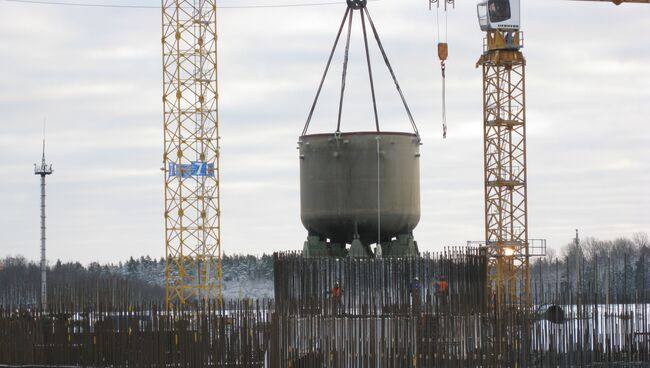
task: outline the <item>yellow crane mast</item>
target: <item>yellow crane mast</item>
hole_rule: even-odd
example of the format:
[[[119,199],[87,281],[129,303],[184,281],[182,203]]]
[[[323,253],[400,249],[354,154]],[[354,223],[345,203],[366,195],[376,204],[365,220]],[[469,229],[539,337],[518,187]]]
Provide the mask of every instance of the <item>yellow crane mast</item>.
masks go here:
[[[519,27],[519,0],[489,0],[478,4],[479,22],[482,30],[486,32],[484,51],[477,64],[483,71],[484,182],[485,210],[485,246],[488,263],[488,285],[497,304],[507,304],[526,308],[529,304],[530,279],[528,270],[529,260],[529,249],[527,203],[526,140],[525,59],[521,50],[523,46],[523,37]]]
[[[528,233],[527,198],[525,70],[526,63],[523,53],[523,34],[520,30],[520,0],[487,0],[479,3],[477,9],[480,27],[486,34],[483,53],[477,64],[483,71],[484,159],[485,232],[485,245],[488,261],[488,285],[495,302],[526,308],[530,307],[530,291],[529,260],[531,256],[545,254],[545,240],[531,240]],[[607,1],[619,5],[623,3],[650,3],[650,0],[579,0],[584,1]],[[536,247],[530,242],[539,242]]]
[[[222,286],[221,263],[219,146],[217,68],[217,11],[216,0],[162,0],[163,89],[164,121],[164,140],[165,230],[166,264],[165,272],[167,305],[180,304],[190,301],[221,297]]]

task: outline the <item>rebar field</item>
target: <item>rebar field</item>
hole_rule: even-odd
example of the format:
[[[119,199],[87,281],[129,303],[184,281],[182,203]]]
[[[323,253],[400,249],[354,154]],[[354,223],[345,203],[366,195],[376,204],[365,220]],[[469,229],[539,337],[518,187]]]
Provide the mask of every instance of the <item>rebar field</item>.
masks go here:
[[[537,268],[532,281],[533,303],[529,308],[499,303],[485,290],[485,258],[479,250],[452,249],[445,252],[413,258],[356,259],[352,258],[306,258],[292,252],[274,255],[276,300],[197,303],[167,310],[155,304],[114,307],[90,305],[52,308],[46,311],[23,308],[0,309],[0,364],[48,366],[119,367],[188,367],[355,368],[396,367],[645,367],[650,366],[650,304],[639,289],[608,295],[602,301],[586,267],[577,267],[571,274],[580,282],[553,279]],[[558,274],[557,267],[547,267]]]

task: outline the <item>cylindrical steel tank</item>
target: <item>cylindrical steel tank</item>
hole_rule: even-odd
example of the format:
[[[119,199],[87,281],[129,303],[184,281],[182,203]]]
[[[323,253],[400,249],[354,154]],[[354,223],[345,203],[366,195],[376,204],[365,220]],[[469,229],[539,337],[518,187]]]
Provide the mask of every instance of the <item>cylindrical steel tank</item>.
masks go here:
[[[300,137],[301,220],[310,235],[318,235],[339,244],[350,244],[356,233],[365,245],[377,243],[378,237],[384,242],[400,234],[409,234],[418,224],[420,217],[420,204],[419,139],[415,134],[388,132],[356,132],[352,133],[307,135]]]

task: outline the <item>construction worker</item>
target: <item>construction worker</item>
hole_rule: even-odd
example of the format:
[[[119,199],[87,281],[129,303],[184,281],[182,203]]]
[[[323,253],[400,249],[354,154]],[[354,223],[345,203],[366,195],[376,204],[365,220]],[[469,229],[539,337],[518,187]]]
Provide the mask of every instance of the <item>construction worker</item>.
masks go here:
[[[443,297],[448,295],[448,291],[449,287],[445,277],[444,275],[440,275],[434,286],[434,291],[436,296]]]
[[[336,282],[335,282],[334,286],[331,290],[331,295],[334,300],[340,300],[341,296],[342,290],[338,281]]]
[[[342,289],[338,281],[336,281],[334,285],[330,291],[331,299],[332,297],[332,302],[333,312],[337,314],[339,310],[342,293]]]
[[[409,291],[411,295],[411,301],[413,309],[414,314],[419,314],[420,306],[420,282],[418,277],[416,276],[412,281],[409,288]]]
[[[411,294],[411,296],[419,295],[420,287],[420,282],[418,277],[415,277],[411,283],[410,286],[409,291]]]

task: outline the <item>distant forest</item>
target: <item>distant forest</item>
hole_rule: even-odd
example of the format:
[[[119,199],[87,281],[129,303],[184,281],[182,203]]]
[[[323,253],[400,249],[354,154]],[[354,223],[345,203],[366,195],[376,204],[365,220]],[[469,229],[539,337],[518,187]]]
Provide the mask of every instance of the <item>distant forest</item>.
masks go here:
[[[650,302],[650,240],[647,233],[636,233],[631,237],[612,240],[599,240],[591,237],[569,243],[557,251],[549,249],[546,257],[531,260],[530,274],[533,298],[544,295],[543,300],[549,300],[548,296],[553,295],[564,301],[579,297],[586,303],[619,303]],[[164,258],[154,259],[147,255],[115,264],[101,265],[95,262],[85,267],[79,263],[64,263],[57,261],[48,267],[48,297],[50,305],[125,305],[144,302],[162,302],[164,298]],[[273,258],[270,254],[261,256],[226,255],[222,258],[224,281],[224,298],[273,298]],[[38,264],[28,261],[22,257],[8,257],[0,260],[0,305],[8,306],[25,305],[37,305],[40,293],[40,268]]]
[[[553,295],[559,300],[575,302],[578,297],[584,303],[650,303],[650,240],[647,233],[636,233],[630,238],[620,238],[613,240],[600,240],[590,237],[569,243],[558,252],[549,249],[545,258],[532,260],[530,268],[532,295],[546,295],[545,300],[549,300],[547,295]]]
[[[86,267],[79,263],[64,263],[57,261],[48,267],[48,304],[53,305],[109,305],[116,306],[147,302],[158,303],[164,301],[165,266],[164,258],[154,259],[148,256],[137,258],[131,258],[125,262],[104,265],[94,262]],[[224,255],[222,259],[224,283],[223,296],[228,299],[243,298],[273,298],[273,267],[272,256],[264,255],[260,257],[250,256],[232,256]],[[0,306],[36,305],[40,299],[40,265],[19,256],[0,259]]]

